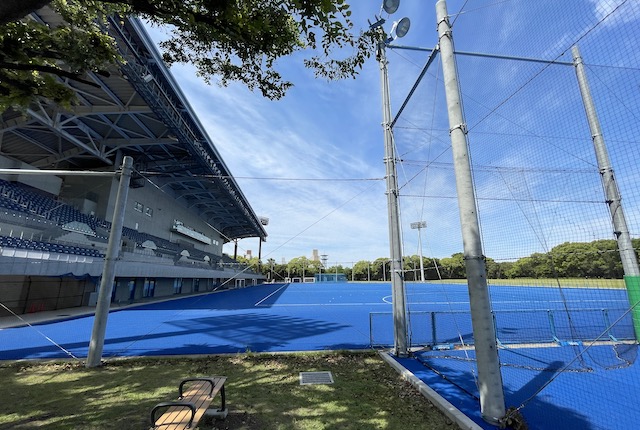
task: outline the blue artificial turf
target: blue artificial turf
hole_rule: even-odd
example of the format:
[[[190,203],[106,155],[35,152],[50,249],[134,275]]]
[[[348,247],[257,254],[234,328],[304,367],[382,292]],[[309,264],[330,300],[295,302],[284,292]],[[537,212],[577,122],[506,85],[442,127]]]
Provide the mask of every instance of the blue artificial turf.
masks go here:
[[[640,409],[636,403],[640,396],[640,365],[636,364],[637,345],[613,344],[589,346],[588,342],[574,344],[561,343],[574,334],[608,341],[633,335],[630,317],[620,312],[629,306],[624,290],[563,289],[561,297],[557,289],[536,287],[491,287],[491,293],[496,319],[505,396],[507,407],[519,407],[531,429],[632,429],[640,419]],[[111,312],[108,321],[103,357],[211,354],[223,353],[365,349],[371,348],[370,324],[374,325],[374,338],[387,345],[393,342],[391,287],[386,284],[319,283],[315,284],[271,284],[147,304]],[[472,341],[467,285],[406,284],[412,341],[444,345]],[[398,361],[484,428],[494,428],[480,419],[478,394],[475,382],[477,373],[473,350],[444,349],[419,353]],[[86,357],[94,318],[88,316],[0,330],[0,360],[47,358]],[[546,342],[537,348],[518,347],[519,342]],[[609,321],[616,323],[612,330],[606,330]],[[569,322],[565,310],[572,309]]]

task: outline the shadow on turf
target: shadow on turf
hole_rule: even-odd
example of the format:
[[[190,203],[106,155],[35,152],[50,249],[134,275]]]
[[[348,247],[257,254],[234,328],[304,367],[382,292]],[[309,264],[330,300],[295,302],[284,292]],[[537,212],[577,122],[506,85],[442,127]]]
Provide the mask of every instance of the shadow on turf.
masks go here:
[[[284,284],[262,284],[262,285],[230,290],[220,290],[209,294],[205,294],[194,297],[185,297],[173,300],[145,304],[131,308],[141,310],[170,310],[199,309],[232,310],[253,309],[259,303],[259,307],[267,307],[276,302],[280,296],[286,292],[287,288]]]
[[[175,328],[169,331],[164,327],[162,332],[152,332],[142,335],[107,337],[103,357],[124,356],[233,353],[249,351],[260,352],[281,350],[290,342],[304,338],[318,336],[348,328],[348,326],[325,321],[295,317],[250,313],[241,315],[230,315],[174,321],[166,324]],[[2,332],[6,340],[5,346],[12,345],[13,349],[0,350],[0,357],[5,360],[32,358],[64,358],[69,356],[54,345],[16,348],[21,342],[21,328]],[[87,353],[88,340],[62,344],[61,346],[75,355],[85,357]],[[341,349],[327,344],[325,349]],[[121,331],[132,325],[123,324]],[[55,339],[55,334],[48,335]],[[369,347],[363,344],[360,348]]]
[[[565,363],[561,361],[546,362],[544,367],[536,370],[519,368],[503,368],[504,390],[505,400],[507,408],[518,407],[525,401],[525,406],[520,412],[531,429],[544,429],[561,428],[565,430],[593,430],[594,426],[587,416],[580,413],[575,410],[562,407],[543,399],[548,398],[544,392],[536,393],[539,389],[543,388]],[[428,353],[420,353],[416,355],[416,361],[432,371],[421,374],[420,379],[446,398],[466,415],[474,418],[486,428],[495,428],[483,422],[479,417],[480,413],[479,393],[476,385],[477,371],[473,354],[469,354],[470,361],[466,358],[456,362],[454,366],[447,365],[448,360],[457,360],[452,356],[446,359],[433,360]],[[512,390],[507,387],[520,380],[528,381],[517,390]]]

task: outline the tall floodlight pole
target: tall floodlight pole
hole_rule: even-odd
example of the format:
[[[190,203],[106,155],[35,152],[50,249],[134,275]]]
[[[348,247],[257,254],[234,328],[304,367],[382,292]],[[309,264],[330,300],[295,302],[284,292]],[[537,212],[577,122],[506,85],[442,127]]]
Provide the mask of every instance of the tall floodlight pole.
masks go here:
[[[386,260],[384,260],[382,261],[383,277],[383,282],[386,282]]]
[[[133,159],[126,155],[123,160],[114,210],[110,234],[99,290],[92,332],[86,364],[88,368],[100,366],[101,362],[113,286],[115,278],[115,267],[119,254],[128,192],[132,171]]]
[[[410,225],[412,229],[416,229],[418,230],[419,242],[419,252],[420,262],[421,282],[423,283],[425,282],[424,269],[423,258],[422,247],[421,234],[421,230],[422,228],[426,228],[426,223],[425,221],[421,221],[419,222],[415,222],[410,224]]]
[[[390,274],[392,285],[392,291],[394,330],[394,352],[396,356],[403,357],[408,356],[405,293],[402,269],[402,260],[401,241],[399,224],[398,193],[395,153],[391,125],[391,116],[387,62],[386,55],[386,36],[380,27],[379,32],[380,38],[378,42],[376,59],[379,63],[381,74],[382,104],[383,108],[384,158],[386,169],[386,189],[388,212],[389,236],[391,258],[390,265]]]
[[[480,396],[481,412],[483,419],[492,424],[499,424],[506,415],[503,388],[497,346],[495,326],[492,316],[486,276],[486,265],[483,253],[467,143],[467,131],[462,109],[454,52],[452,32],[448,17],[446,0],[439,0],[436,4],[437,25],[449,121],[452,149],[462,233],[466,269],[478,374],[478,387]]]
[[[326,273],[327,269],[327,267],[326,267],[328,259],[328,255],[327,254],[323,254],[321,255],[320,256],[321,264],[320,271],[320,275],[322,275],[322,269],[324,268]],[[322,281],[322,276],[320,278]]]
[[[621,196],[614,175],[614,171],[608,153],[587,78],[582,58],[578,46],[572,46],[572,52],[573,60],[585,110],[591,134],[606,201],[611,215],[614,231],[623,268],[625,285],[632,310],[632,318],[635,331],[636,339],[640,341],[640,271],[621,202]]]

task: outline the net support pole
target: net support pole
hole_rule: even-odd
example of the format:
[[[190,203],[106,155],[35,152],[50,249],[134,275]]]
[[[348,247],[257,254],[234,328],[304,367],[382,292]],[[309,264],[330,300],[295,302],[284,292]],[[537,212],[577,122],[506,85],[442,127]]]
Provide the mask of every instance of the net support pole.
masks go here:
[[[99,289],[95,315],[86,364],[87,368],[97,367],[101,365],[102,355],[113,286],[115,278],[115,267],[119,255],[129,186],[132,172],[133,158],[126,155],[123,160],[121,173],[119,179],[119,185],[116,198],[112,222],[108,245]]]
[[[497,347],[495,326],[491,311],[490,299],[487,283],[486,264],[483,252],[467,142],[467,131],[462,108],[456,63],[454,55],[453,39],[445,0],[439,0],[436,4],[437,25],[447,105],[458,201],[461,225],[472,322],[473,333],[478,375],[478,388],[480,396],[481,415],[484,420],[495,425],[501,423],[506,414],[503,387]]]
[[[383,110],[384,152],[384,160],[386,168],[386,189],[388,213],[390,252],[391,257],[390,266],[390,275],[392,286],[392,304],[394,327],[394,354],[399,357],[404,357],[408,356],[405,294],[402,270],[402,256],[399,217],[396,159],[392,133],[388,73],[388,63],[386,56],[385,33],[380,29],[380,39],[378,43],[376,57],[380,67],[381,75],[382,104]]]
[[[425,275],[424,271],[423,252],[422,247],[421,232],[421,228],[418,229],[419,239],[419,254],[420,262],[421,282],[425,284]]]
[[[606,201],[612,219],[612,223],[623,268],[625,285],[632,310],[632,318],[635,331],[636,340],[640,340],[640,271],[637,258],[632,243],[621,200],[621,196],[616,182],[613,168],[610,159],[587,78],[583,61],[578,46],[574,45],[571,49],[578,82],[591,134]]]

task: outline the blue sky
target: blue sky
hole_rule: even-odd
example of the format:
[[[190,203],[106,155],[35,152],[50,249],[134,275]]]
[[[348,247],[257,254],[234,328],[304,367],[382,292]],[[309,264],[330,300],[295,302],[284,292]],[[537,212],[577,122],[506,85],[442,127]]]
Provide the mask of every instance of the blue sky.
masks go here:
[[[303,53],[278,61],[277,68],[295,85],[281,101],[270,101],[236,83],[224,88],[204,84],[189,66],[172,67],[174,76],[257,215],[269,218],[267,242],[262,245],[262,259],[273,258],[278,262],[301,256],[311,257],[313,248],[328,256],[330,266],[389,256],[379,66],[372,57],[356,79],[333,82],[317,79],[302,64]],[[611,237],[605,205],[587,203],[603,198],[588,133],[572,67],[463,57],[458,62],[473,161],[478,166],[475,175],[486,255],[500,259],[514,259],[568,240],[590,240]],[[454,34],[457,50],[571,61],[570,46],[579,40],[583,55],[594,64],[638,65],[638,58],[620,55],[636,49],[640,8],[634,1],[608,0],[531,1],[527,0],[449,0],[449,14],[464,12],[455,19]],[[408,224],[423,219],[429,225],[422,235],[424,255],[442,258],[462,250],[440,63],[435,61],[399,121],[395,133],[399,164],[404,255],[417,254],[418,235]],[[410,33],[396,44],[433,48],[437,42],[434,1],[403,0],[397,13],[387,21],[388,30],[392,21],[408,15],[412,22]],[[388,50],[393,113],[397,111],[425,62],[429,53],[403,50]],[[351,1],[354,25],[364,27],[380,10],[377,1]],[[628,178],[631,212],[635,213],[637,191],[628,154],[621,151],[619,172]],[[627,93],[610,69],[593,69],[610,93]],[[258,252],[258,239],[240,240],[239,253]],[[638,117],[637,96],[624,106],[630,121]],[[613,137],[624,147],[633,129]],[[560,204],[555,200],[576,200],[578,205]],[[608,43],[614,36],[621,45],[614,49]],[[232,255],[234,247],[227,245],[224,251]],[[625,128],[614,122],[616,131]]]

